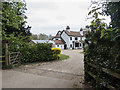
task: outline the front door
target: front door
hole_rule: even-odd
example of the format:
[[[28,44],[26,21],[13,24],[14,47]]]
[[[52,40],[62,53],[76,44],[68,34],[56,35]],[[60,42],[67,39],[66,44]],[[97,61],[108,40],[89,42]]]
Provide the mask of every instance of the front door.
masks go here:
[[[64,48],[65,49],[67,49],[67,45],[65,43]]]
[[[75,47],[79,47],[79,43],[75,43]]]

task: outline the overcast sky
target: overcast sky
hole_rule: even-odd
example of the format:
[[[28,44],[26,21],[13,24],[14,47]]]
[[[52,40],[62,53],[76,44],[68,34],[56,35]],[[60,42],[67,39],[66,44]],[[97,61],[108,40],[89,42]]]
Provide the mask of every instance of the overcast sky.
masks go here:
[[[91,3],[90,0],[26,0],[27,5],[27,9],[26,14],[28,18],[27,23],[28,21],[28,25],[32,26],[31,30],[32,34],[36,34],[43,33],[49,35],[49,34],[54,35],[59,31],[57,30],[62,30],[66,28],[67,25],[69,25],[72,31],[79,31],[81,27],[84,28],[85,28],[86,25],[89,24],[87,20],[86,22],[86,18],[88,11],[88,9]]]

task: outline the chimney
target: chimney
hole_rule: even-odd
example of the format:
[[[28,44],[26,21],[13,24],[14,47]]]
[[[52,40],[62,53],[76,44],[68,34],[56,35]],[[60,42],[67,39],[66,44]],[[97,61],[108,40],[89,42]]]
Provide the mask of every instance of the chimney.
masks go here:
[[[80,33],[83,37],[83,29],[81,27],[80,32]]]
[[[70,31],[70,27],[68,25],[66,28],[66,31]]]

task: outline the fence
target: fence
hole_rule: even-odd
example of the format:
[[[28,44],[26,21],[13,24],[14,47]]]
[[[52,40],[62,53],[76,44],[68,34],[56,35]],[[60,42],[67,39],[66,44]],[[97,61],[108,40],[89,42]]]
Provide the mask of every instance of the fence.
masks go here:
[[[18,64],[19,62],[20,64],[20,59],[19,58],[20,52],[12,52],[14,53],[9,53],[9,64],[14,65]]]
[[[8,50],[8,44],[5,40],[3,43],[3,45],[5,49],[5,55],[4,56],[0,56],[0,63],[1,63],[4,65],[15,65],[19,63],[20,63],[20,59],[19,58],[20,52],[13,52],[11,54]],[[4,63],[5,64],[3,64],[3,63]]]
[[[91,83],[91,80],[94,84],[94,85],[98,84],[100,86],[101,84],[101,86],[106,88],[109,89],[116,90],[120,89],[119,85],[120,87],[120,73],[106,69],[107,68],[100,67],[96,65],[91,63],[85,62],[85,75],[86,81],[90,81]]]

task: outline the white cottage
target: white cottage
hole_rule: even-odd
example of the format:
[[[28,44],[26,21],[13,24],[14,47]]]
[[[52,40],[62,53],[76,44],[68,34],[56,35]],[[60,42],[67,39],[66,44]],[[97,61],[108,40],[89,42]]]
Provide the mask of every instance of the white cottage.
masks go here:
[[[66,30],[60,31],[58,31],[58,32],[54,38],[53,39],[55,43],[55,47],[62,49],[78,49],[83,48],[84,41],[85,39],[85,34],[89,31],[85,31],[82,29],[79,30],[81,31],[70,31],[70,27],[68,26],[67,25]]]

